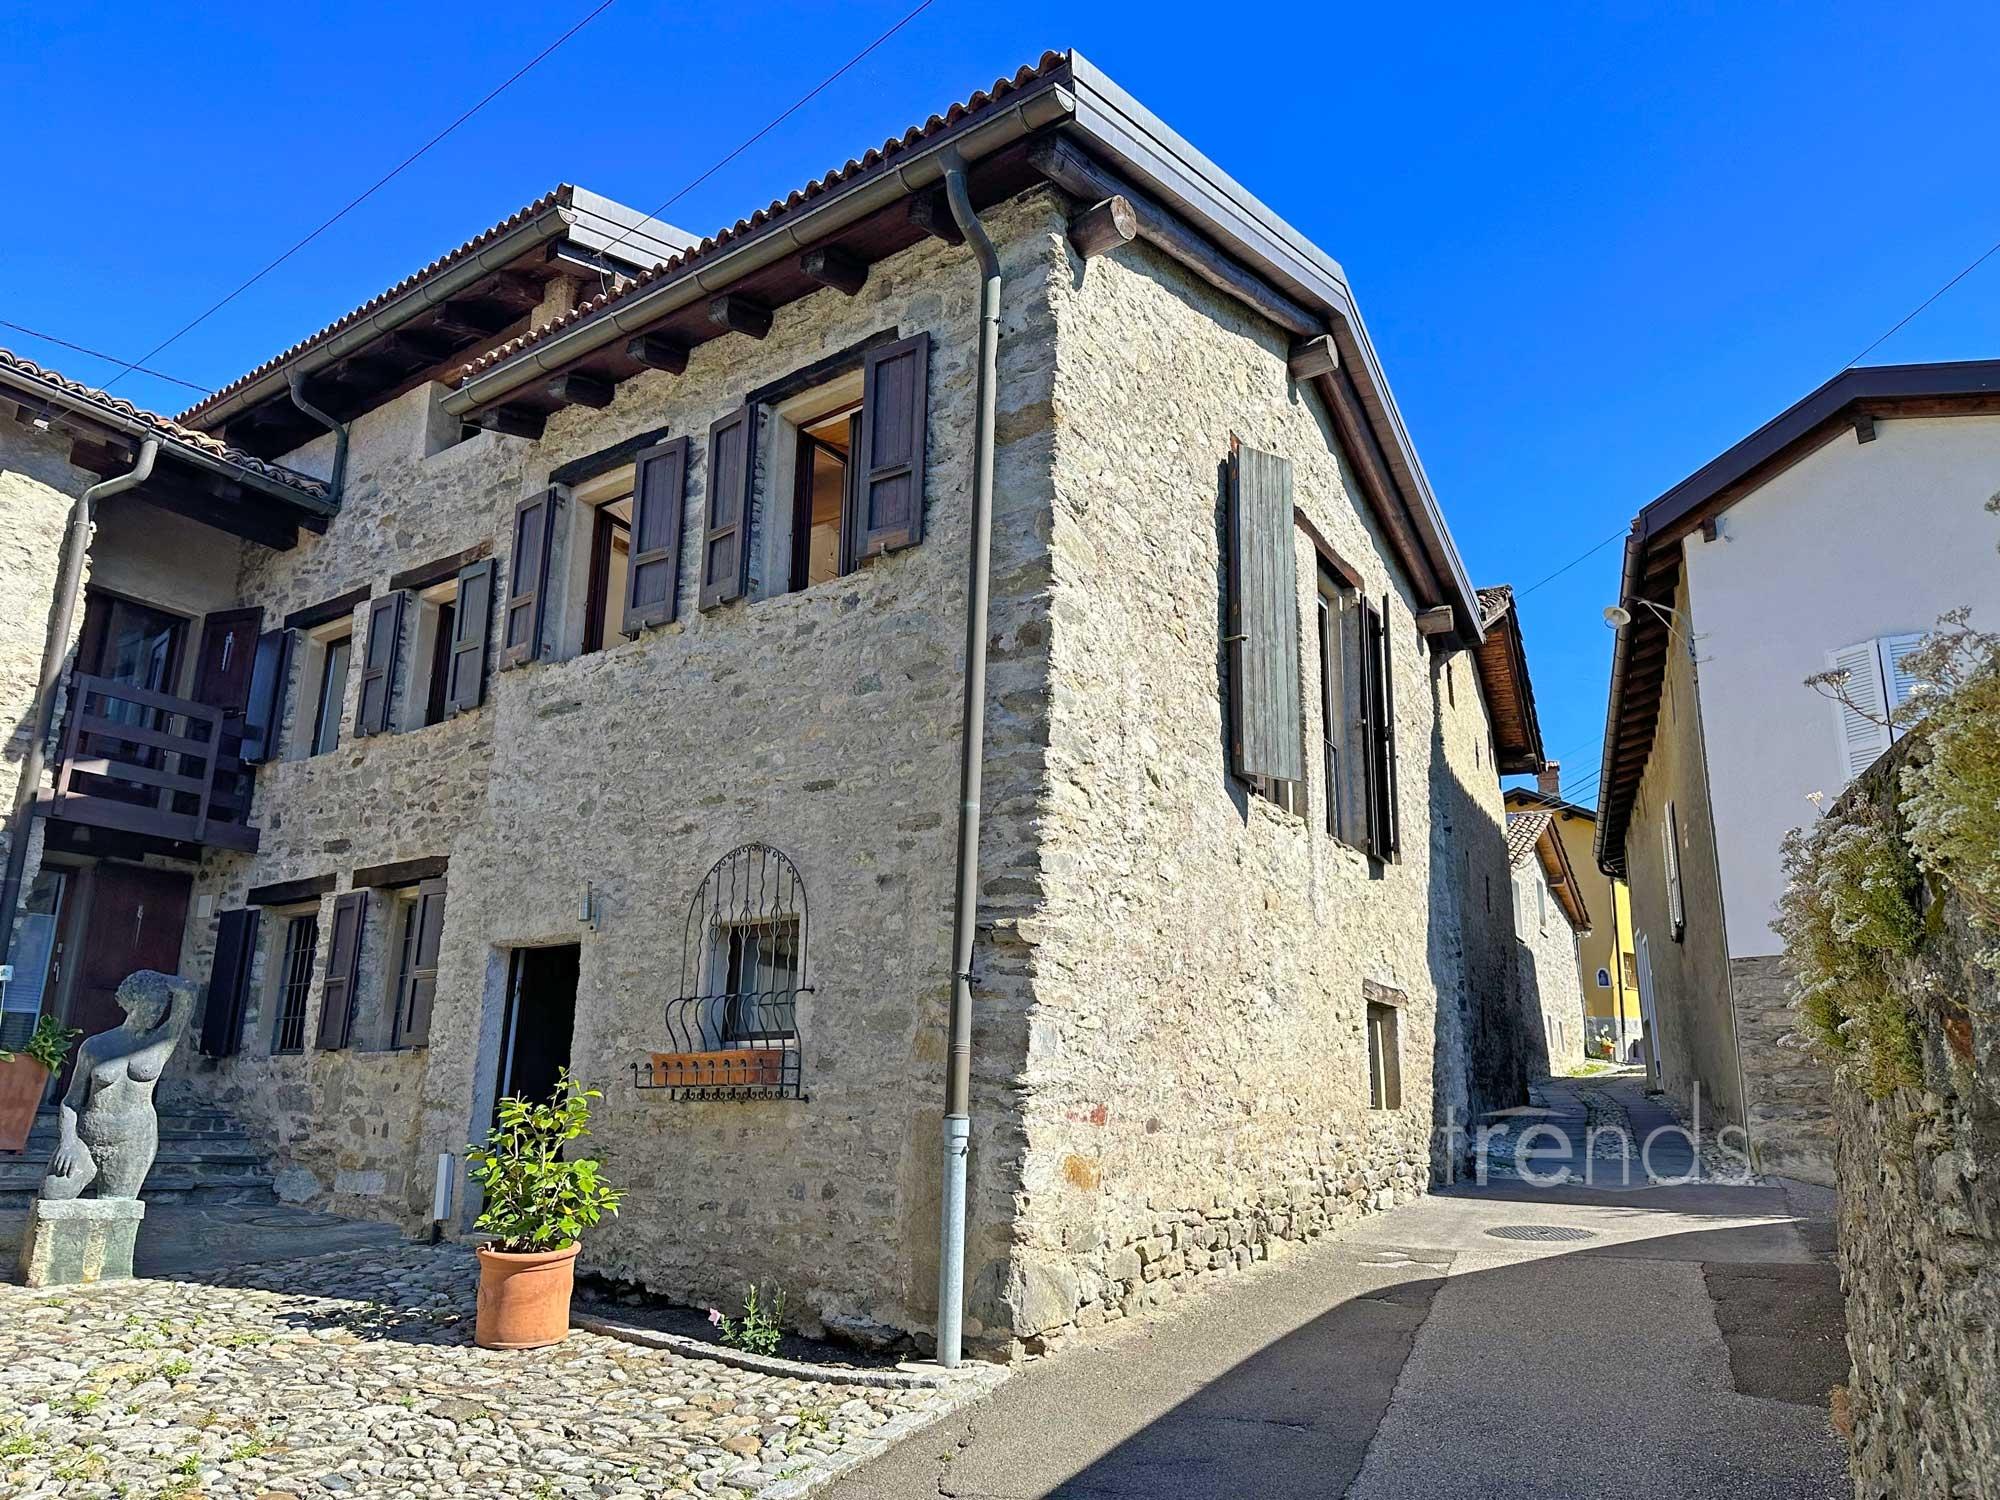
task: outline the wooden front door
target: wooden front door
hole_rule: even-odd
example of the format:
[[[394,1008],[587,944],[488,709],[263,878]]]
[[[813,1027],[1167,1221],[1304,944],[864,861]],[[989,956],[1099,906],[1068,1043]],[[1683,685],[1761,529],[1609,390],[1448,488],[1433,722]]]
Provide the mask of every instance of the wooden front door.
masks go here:
[[[124,1019],[114,994],[124,979],[139,968],[178,972],[192,878],[184,872],[106,862],[89,871],[87,905],[82,917],[81,941],[72,949],[74,966],[65,1020],[88,1036],[116,1027]],[[60,1086],[66,1087],[71,1069],[65,1067]]]

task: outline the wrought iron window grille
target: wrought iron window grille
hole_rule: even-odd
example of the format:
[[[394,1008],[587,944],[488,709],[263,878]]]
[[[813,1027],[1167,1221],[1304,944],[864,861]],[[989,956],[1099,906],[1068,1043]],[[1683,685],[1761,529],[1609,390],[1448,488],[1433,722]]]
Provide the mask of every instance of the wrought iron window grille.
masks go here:
[[[685,924],[679,993],[664,1005],[667,1048],[633,1064],[634,1087],[685,1100],[804,1099],[798,1010],[800,997],[814,992],[808,981],[808,914],[804,884],[793,862],[781,851],[759,842],[735,848],[714,864],[690,903]]]

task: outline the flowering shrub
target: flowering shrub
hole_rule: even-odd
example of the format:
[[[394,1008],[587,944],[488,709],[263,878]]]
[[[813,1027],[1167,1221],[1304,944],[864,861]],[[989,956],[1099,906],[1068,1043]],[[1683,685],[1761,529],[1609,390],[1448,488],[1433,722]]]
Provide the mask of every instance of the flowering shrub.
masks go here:
[[[777,1353],[781,1337],[781,1325],[785,1308],[785,1296],[781,1290],[771,1306],[761,1306],[758,1287],[753,1283],[747,1288],[741,1320],[732,1320],[714,1307],[709,1308],[708,1320],[718,1331],[719,1340],[726,1346],[751,1353],[769,1356]]]
[[[1926,751],[1905,767],[1901,776],[1902,807],[1910,847],[1925,869],[1947,880],[1969,909],[1989,927],[2000,930],[2000,637],[1970,628],[1963,609],[1945,617],[1920,652],[1908,660],[1925,689],[1926,711],[1921,722]],[[1989,951],[1983,958],[1989,966],[2000,967],[2000,953]]]

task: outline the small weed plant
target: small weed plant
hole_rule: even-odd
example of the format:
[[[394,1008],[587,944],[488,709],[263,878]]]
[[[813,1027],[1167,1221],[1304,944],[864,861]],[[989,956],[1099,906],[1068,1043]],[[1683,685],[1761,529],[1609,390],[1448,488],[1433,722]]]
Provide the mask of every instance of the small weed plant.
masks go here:
[[[768,1356],[777,1354],[781,1338],[781,1327],[785,1309],[785,1295],[781,1290],[772,1303],[761,1301],[758,1285],[753,1283],[747,1288],[741,1319],[730,1319],[717,1308],[709,1308],[709,1321],[718,1331],[718,1339],[726,1346],[750,1353]]]

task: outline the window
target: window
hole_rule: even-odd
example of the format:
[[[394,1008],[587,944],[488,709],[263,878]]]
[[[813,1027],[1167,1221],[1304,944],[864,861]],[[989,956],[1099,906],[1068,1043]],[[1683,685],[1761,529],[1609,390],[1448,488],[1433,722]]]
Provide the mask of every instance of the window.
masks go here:
[[[416,596],[417,621],[412,652],[412,679],[405,697],[404,729],[416,729],[440,723],[450,715],[450,668],[457,628],[459,581],[455,578],[420,591]]]
[[[413,1047],[427,1045],[436,984],[436,972],[444,911],[445,883],[440,878],[395,893],[391,927],[395,964],[391,978],[392,1046]]]
[[[1399,1012],[1395,1005],[1369,1000],[1366,1007],[1366,1024],[1370,1085],[1370,1108],[1377,1110],[1395,1110],[1401,1107]]]
[[[1325,825],[1329,835],[1386,861],[1399,847],[1390,650],[1383,610],[1377,608],[1323,562],[1319,574],[1318,624],[1327,807]]]
[[[318,906],[292,914],[284,921],[282,946],[272,985],[276,1020],[272,1043],[273,1053],[295,1053],[303,1050],[307,1007],[317,953]]]
[[[1666,806],[1662,827],[1663,845],[1663,874],[1667,897],[1672,941],[1681,942],[1685,932],[1685,912],[1681,880],[1680,851],[1676,804],[1670,801]]]
[[[712,929],[710,993],[721,998],[717,1016],[719,1041],[722,1045],[791,1040],[795,1035],[795,998],[799,988],[799,929],[796,917],[728,923]]]
[[[1546,885],[1539,877],[1535,882],[1538,925],[1538,930],[1545,935],[1548,930],[1548,890]]]
[[[1828,666],[1840,676],[1833,698],[1836,741],[1842,772],[1842,786],[1868,768],[1899,737],[1906,726],[1896,721],[1897,712],[1913,698],[1918,685],[1906,662],[1925,639],[1920,633],[1905,633],[1865,641],[1828,653]]]
[[[314,756],[330,752],[338,746],[352,649],[351,624],[338,634],[318,639],[316,681],[310,736],[303,751],[306,756]]]
[[[854,510],[852,459],[860,437],[859,405],[796,426],[793,540],[789,589],[796,591],[832,580],[854,567],[854,549],[850,533]]]
[[[591,529],[585,615],[581,648],[584,653],[599,651],[622,632],[630,563],[632,498],[629,491],[623,497],[594,506],[587,515]]]

